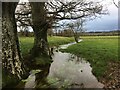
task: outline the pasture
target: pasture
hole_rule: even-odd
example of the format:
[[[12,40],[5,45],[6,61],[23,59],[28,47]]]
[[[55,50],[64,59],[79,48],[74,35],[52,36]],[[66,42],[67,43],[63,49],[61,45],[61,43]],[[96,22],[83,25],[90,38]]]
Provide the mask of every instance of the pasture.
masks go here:
[[[24,56],[28,54],[30,50],[33,46],[34,42],[34,38],[32,37],[19,37],[20,44],[21,52],[23,55]],[[48,37],[49,46],[51,47],[56,46],[63,45],[61,44],[66,44],[72,42],[74,42],[74,38],[73,37],[69,37],[68,39],[68,37],[64,37],[52,36],[53,37]]]
[[[120,48],[118,44],[118,38],[120,37],[116,36],[82,36],[81,38],[83,41],[74,45],[68,47],[67,49],[61,50],[62,51],[71,53],[83,58],[85,58],[85,60],[89,61],[93,69],[93,72],[98,78],[104,76],[104,72],[109,68],[108,65],[110,63],[116,62],[114,63],[116,63],[120,61],[120,59],[118,55],[118,51]],[[58,46],[64,44],[71,43],[69,42],[74,42],[74,38],[72,37],[65,37],[51,36],[53,37],[48,37],[49,46],[51,47],[54,46]],[[32,37],[20,37],[19,40],[20,38],[20,43],[21,51],[23,55],[24,56],[28,54],[30,49],[32,48],[34,42],[34,38]]]
[[[120,48],[120,46],[118,44],[118,36],[84,36],[80,38],[84,40],[83,41],[79,43],[68,47],[67,49],[63,50],[61,50],[67,52],[72,53],[79,56],[80,57],[84,58],[91,63],[92,69],[93,67],[93,72],[98,78],[104,76],[105,71],[108,69],[109,69],[108,63],[109,65],[109,63],[113,63],[116,62],[114,63],[120,62],[120,59],[118,55],[118,51]]]

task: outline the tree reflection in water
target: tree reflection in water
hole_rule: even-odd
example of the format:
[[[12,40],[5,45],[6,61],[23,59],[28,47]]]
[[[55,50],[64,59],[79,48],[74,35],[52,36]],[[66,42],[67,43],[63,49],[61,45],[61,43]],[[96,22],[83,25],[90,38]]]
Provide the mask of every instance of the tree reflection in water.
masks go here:
[[[50,66],[51,64],[48,65],[48,66],[44,68],[41,72],[35,74],[35,81],[36,85],[35,88],[46,88],[50,85],[49,84],[47,81],[47,77],[49,73]]]

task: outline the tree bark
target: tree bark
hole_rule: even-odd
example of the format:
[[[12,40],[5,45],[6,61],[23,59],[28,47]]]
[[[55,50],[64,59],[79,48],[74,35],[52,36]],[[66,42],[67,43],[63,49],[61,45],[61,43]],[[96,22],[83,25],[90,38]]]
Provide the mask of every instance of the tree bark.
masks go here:
[[[79,36],[77,32],[73,32],[74,34],[74,38],[76,43],[80,42],[79,41]]]
[[[15,19],[15,11],[17,4],[16,2],[12,3],[14,2],[3,2],[2,5],[2,63],[3,71],[8,77],[20,80],[25,72],[25,71],[21,55],[20,53],[19,44],[17,32],[17,27]]]
[[[50,56],[49,45],[48,46],[47,34],[48,26],[49,26],[46,19],[46,13],[45,6],[45,2],[30,2],[31,6],[32,14],[32,20],[33,24],[34,36],[35,36],[34,41],[34,45],[32,50],[31,51],[33,56],[35,57],[43,55]]]

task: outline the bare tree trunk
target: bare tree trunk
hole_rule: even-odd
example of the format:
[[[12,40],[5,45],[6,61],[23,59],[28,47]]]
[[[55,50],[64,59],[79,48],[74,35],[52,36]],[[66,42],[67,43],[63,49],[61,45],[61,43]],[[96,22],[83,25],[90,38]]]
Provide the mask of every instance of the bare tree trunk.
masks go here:
[[[77,44],[79,41],[79,36],[77,32],[74,33],[74,38]]]
[[[32,11],[32,16],[33,24],[34,36],[35,36],[33,49],[31,51],[33,56],[36,57],[42,55],[50,56],[49,46],[48,45],[47,36],[48,24],[46,20],[46,15],[45,6],[45,2],[30,2]]]
[[[79,36],[77,32],[72,29],[71,29],[73,33],[75,41],[77,44],[79,41]]]
[[[25,72],[24,66],[22,62],[22,58],[20,53],[19,44],[17,32],[17,28],[15,20],[15,11],[17,4],[18,3],[13,2],[15,3],[11,2],[12,3],[8,2],[5,2],[1,5],[3,5],[2,8],[2,18],[3,16],[2,21],[3,19],[2,23],[2,27],[3,25],[2,30],[2,63],[3,71],[8,77],[20,80],[22,77],[22,76]]]

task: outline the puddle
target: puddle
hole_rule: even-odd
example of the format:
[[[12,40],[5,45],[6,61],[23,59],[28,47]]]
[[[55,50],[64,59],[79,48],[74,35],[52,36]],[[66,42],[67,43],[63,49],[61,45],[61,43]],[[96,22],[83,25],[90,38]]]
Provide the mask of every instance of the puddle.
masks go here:
[[[76,44],[76,42],[73,42],[68,44],[62,45],[61,46],[60,44],[59,49],[65,49],[69,46],[74,45],[72,44]],[[81,42],[83,40],[81,39],[77,42]]]
[[[49,76],[47,77],[52,78],[58,78],[56,79],[60,80],[61,83],[57,85],[59,85],[59,87],[62,87],[62,83],[63,85],[64,83],[68,85],[65,86],[69,86],[73,88],[103,88],[104,85],[98,82],[98,81],[94,75],[92,73],[92,68],[90,67],[90,63],[86,61],[82,58],[80,58],[74,55],[67,53],[55,52],[53,58],[54,62],[51,64]]]
[[[63,87],[70,88],[103,88],[104,86],[104,85],[100,83],[92,73],[92,69],[89,62],[85,61],[85,59],[83,58],[81,58],[69,53],[63,53],[59,51],[54,53],[52,57],[53,57],[53,61],[49,67],[46,67],[46,69],[38,72],[32,72],[27,81],[25,85],[25,88],[46,88],[55,87],[59,88]],[[71,45],[76,44],[74,43],[69,43],[71,44],[61,45],[60,48],[64,49]]]
[[[29,72],[31,73],[30,74],[27,80],[25,81],[27,81],[24,87],[25,88],[35,88],[36,78],[35,74],[39,73],[40,72],[42,71],[40,70],[33,70]]]

